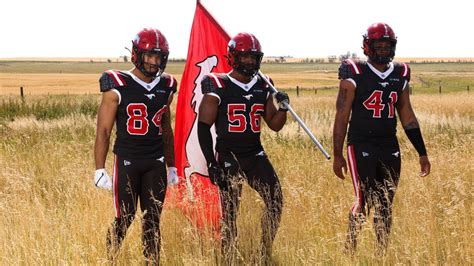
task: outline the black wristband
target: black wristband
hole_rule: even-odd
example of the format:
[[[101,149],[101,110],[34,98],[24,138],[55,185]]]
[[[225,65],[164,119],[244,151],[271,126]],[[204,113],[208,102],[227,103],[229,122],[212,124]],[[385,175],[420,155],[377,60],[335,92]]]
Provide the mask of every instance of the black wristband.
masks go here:
[[[203,122],[199,121],[198,122],[198,138],[202,152],[207,162],[207,165],[212,164],[217,164],[214,153],[213,148],[213,141],[212,136],[210,131],[211,125],[209,125]]]
[[[279,108],[277,111],[282,112],[288,112],[288,109]]]
[[[411,129],[405,130],[406,135],[413,145],[421,158],[421,156],[426,156],[427,154],[427,152],[425,146],[420,129],[421,128],[413,128]]]

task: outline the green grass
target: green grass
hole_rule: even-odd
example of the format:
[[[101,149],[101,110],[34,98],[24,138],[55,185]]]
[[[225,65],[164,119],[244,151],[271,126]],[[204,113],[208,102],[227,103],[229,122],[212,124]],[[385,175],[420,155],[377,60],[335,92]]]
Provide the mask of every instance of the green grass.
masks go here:
[[[67,62],[33,61],[0,61],[0,73],[65,73],[88,74],[96,74],[110,69],[125,70],[130,69],[134,66],[132,63],[116,62],[106,63],[108,62]],[[167,64],[167,72],[174,74],[181,74],[185,64],[181,62],[171,62]]]
[[[33,117],[38,120],[44,120],[57,119],[72,115],[83,115],[91,117],[95,117],[98,109],[98,95],[48,95],[46,96],[26,97],[22,99],[19,97],[5,97],[7,96],[0,97],[0,121],[5,120],[12,120],[21,117]]]
[[[106,63],[108,62],[77,62],[31,61],[0,61],[0,73],[88,73],[92,74],[99,73],[109,69],[130,69],[133,67],[132,63],[116,62]],[[305,63],[264,63],[261,70],[266,73],[295,73],[309,71],[325,71],[337,73],[339,65],[339,63],[317,63],[313,64]],[[466,63],[413,63],[409,64],[413,73],[426,72],[474,72],[474,62]],[[169,62],[167,65],[167,72],[174,74],[181,74],[185,64],[184,62]]]

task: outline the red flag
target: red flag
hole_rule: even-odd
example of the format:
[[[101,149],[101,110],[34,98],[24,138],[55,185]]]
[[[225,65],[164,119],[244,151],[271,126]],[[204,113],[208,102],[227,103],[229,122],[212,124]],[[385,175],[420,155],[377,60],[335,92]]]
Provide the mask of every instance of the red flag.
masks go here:
[[[197,134],[198,109],[202,98],[201,81],[204,76],[211,72],[227,72],[231,70],[224,57],[227,53],[227,45],[230,37],[198,0],[191,31],[186,65],[182,76],[176,110],[175,137],[175,150],[176,166],[181,179],[179,190],[180,195],[178,204],[183,207],[187,215],[199,227],[203,228],[209,225],[214,229],[219,229],[220,208],[218,191],[216,187],[210,183],[207,173],[206,161],[200,147]]]

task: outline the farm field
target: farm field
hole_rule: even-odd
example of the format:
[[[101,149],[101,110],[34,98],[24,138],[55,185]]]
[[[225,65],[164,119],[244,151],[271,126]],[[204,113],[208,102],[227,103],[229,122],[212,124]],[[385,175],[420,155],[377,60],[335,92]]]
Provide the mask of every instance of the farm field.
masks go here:
[[[0,95],[19,95],[20,87],[23,87],[26,95],[43,94],[75,94],[98,93],[98,80],[102,72],[109,69],[127,70],[131,68],[131,63],[81,62],[58,61],[54,62],[46,61],[0,61]],[[472,91],[474,72],[474,62],[466,63],[419,63],[411,64],[412,72],[412,84],[415,93],[418,91],[426,93],[439,93],[439,86],[443,87],[441,92],[456,91],[467,91],[468,85]],[[286,89],[293,89],[297,87],[310,90],[319,89],[336,88],[338,84],[337,76],[339,64],[304,64],[290,63],[284,64],[268,63],[262,65],[262,71],[272,77],[279,88]],[[167,72],[174,75],[179,83],[185,62],[170,62],[167,66]]]
[[[472,186],[474,178],[472,159],[474,147],[474,95],[474,63],[411,63],[413,92],[412,102],[423,132],[432,165],[432,174],[420,179],[417,154],[399,126],[398,132],[402,155],[402,174],[394,205],[394,222],[387,255],[383,258],[374,257],[372,219],[368,219],[360,235],[359,249],[353,258],[343,253],[348,213],[354,199],[350,177],[341,182],[332,172],[332,162],[325,159],[291,117],[282,131],[277,134],[264,127],[262,133],[262,142],[280,178],[285,201],[281,226],[274,245],[274,260],[277,265],[419,264],[474,265]],[[98,81],[101,72],[107,69],[129,69],[131,64],[98,62],[44,62],[0,61],[0,212],[0,265],[71,264],[106,264],[105,233],[113,218],[112,194],[94,188],[91,182],[94,170],[93,153],[97,108],[100,100]],[[338,64],[292,64],[262,64],[262,71],[270,75],[277,86],[289,92],[292,106],[332,155],[332,126],[334,121]],[[162,218],[162,265],[215,265],[220,246],[209,235],[197,233],[178,209],[166,206]],[[255,192],[245,186],[239,216],[239,264],[253,265],[259,262],[256,246],[260,237],[260,214],[263,203]],[[141,224],[137,218],[127,236],[119,257],[119,265],[144,264],[141,249]],[[168,64],[167,71],[180,79],[184,63]],[[24,87],[25,98],[19,98],[19,87]],[[109,153],[107,168],[110,173],[112,157]],[[303,89],[297,97],[296,86]],[[171,109],[175,111],[176,99]]]

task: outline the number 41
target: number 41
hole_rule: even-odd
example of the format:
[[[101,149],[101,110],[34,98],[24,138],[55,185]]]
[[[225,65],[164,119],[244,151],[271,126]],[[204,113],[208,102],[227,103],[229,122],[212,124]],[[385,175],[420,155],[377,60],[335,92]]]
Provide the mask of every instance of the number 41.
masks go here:
[[[371,115],[375,118],[381,118],[381,111],[385,108],[385,104],[382,103],[382,99],[383,91],[379,90],[375,90],[363,103],[364,107],[369,110],[373,110],[373,115]],[[397,92],[393,91],[389,94],[390,102],[388,103],[389,109],[388,119],[389,118],[393,118],[394,116],[394,105],[397,101]]]

